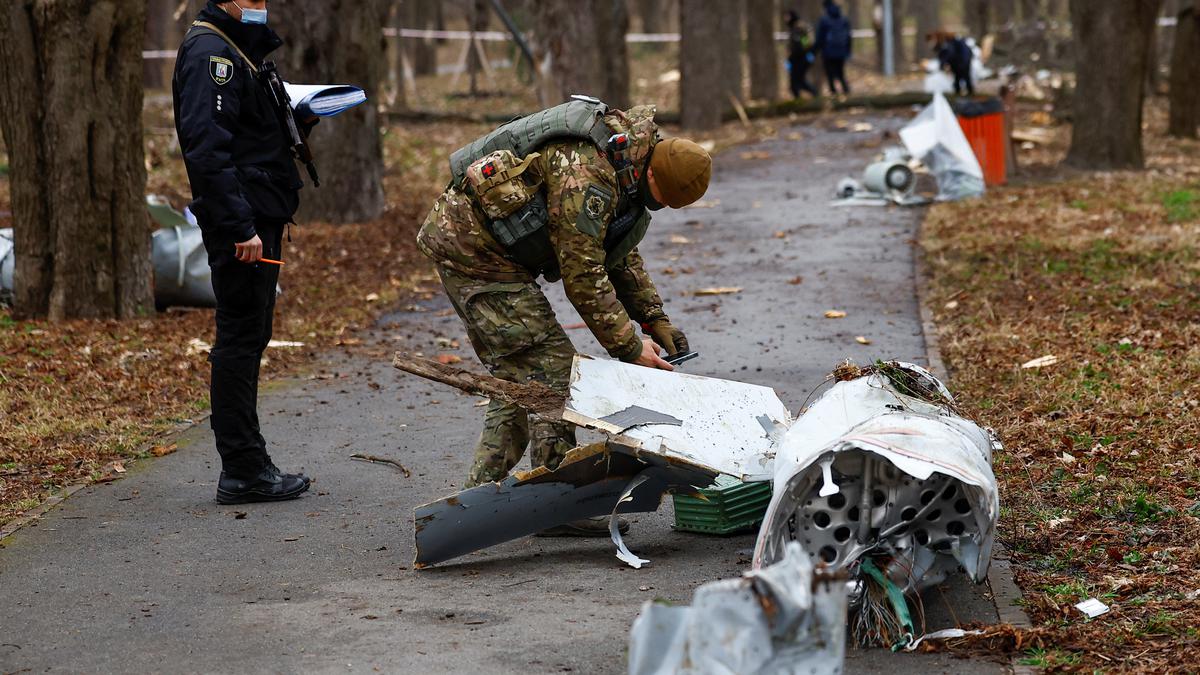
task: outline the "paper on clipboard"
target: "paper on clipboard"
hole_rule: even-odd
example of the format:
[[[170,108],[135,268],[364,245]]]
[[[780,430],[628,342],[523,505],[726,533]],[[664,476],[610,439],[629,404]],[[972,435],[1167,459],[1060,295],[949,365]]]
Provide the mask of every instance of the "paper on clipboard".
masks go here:
[[[312,116],[328,117],[333,116],[359,105],[367,100],[365,92],[360,88],[349,85],[329,85],[295,84],[285,82],[285,87],[295,112],[305,118]]]

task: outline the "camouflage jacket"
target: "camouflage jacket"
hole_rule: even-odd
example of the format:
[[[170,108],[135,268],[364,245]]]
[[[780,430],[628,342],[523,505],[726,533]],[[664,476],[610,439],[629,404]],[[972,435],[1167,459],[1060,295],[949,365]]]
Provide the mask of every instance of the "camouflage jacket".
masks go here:
[[[630,361],[640,355],[641,343],[632,320],[641,323],[665,317],[661,299],[636,249],[610,268],[605,267],[604,236],[617,211],[618,186],[615,169],[593,144],[583,141],[553,142],[541,148],[536,168],[543,177],[549,215],[548,227],[566,294],[602,346],[615,358]],[[504,254],[505,250],[486,228],[484,214],[471,197],[452,185],[437,199],[418,235],[418,246],[424,254],[439,263],[469,277],[486,281],[533,281],[529,272]]]

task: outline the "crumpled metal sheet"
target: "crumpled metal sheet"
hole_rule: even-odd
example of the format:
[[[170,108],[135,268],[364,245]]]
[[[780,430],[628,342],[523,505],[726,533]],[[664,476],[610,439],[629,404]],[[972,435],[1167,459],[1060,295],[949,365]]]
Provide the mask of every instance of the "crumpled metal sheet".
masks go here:
[[[542,468],[514,474],[500,482],[480,485],[419,507],[415,511],[415,568],[422,568],[479,550],[580,519],[620,513],[656,511],[666,491],[708,486],[715,480],[717,473],[704,467],[653,456],[639,456],[637,450],[611,440],[578,448],[570,452],[555,471]],[[617,533],[614,537],[620,558],[637,568],[646,562],[628,551]]]
[[[573,366],[570,395],[561,418],[579,425],[612,434],[610,441],[573,450],[555,471],[540,469],[469,489],[415,509],[416,567],[423,567],[579,519],[623,512],[656,511],[663,494],[674,491],[692,491],[710,485],[719,474],[766,479],[772,475],[773,448],[791,422],[791,415],[772,389],[756,385],[645,368],[615,361],[576,356]],[[648,562],[628,550],[614,526],[613,538],[618,558],[637,569]]]
[[[740,578],[708,582],[695,590],[692,606],[672,606],[647,601],[632,627],[629,654],[629,675],[722,675],[734,673],[767,675],[841,673],[844,659],[847,600],[846,587],[841,578],[819,572],[797,542],[789,542],[783,558],[771,566],[749,571]]]
[[[912,156],[921,160],[935,176],[939,190],[938,201],[954,200],[982,195],[985,188],[982,170],[975,154],[946,98],[940,93],[935,93],[932,102],[899,132],[900,138]]]
[[[746,480],[769,480],[773,475],[774,447],[779,435],[778,428],[785,428],[793,422],[790,414],[772,388],[728,380],[646,368],[617,361],[577,356],[573,365],[569,396],[562,418],[583,427],[607,432],[645,453],[683,460]],[[654,413],[642,420],[616,415],[635,407]]]
[[[922,382],[942,400],[936,403],[902,393],[881,371],[833,385],[799,417],[783,437],[777,454],[773,496],[756,542],[754,565],[762,568],[782,559],[789,542],[799,542],[812,560],[850,569],[863,555],[882,556],[890,579],[909,592],[937,583],[960,564],[977,583],[986,577],[999,509],[997,485],[991,466],[992,450],[1000,446],[989,432],[954,412],[950,395],[943,384],[919,366],[893,362],[891,366]]]

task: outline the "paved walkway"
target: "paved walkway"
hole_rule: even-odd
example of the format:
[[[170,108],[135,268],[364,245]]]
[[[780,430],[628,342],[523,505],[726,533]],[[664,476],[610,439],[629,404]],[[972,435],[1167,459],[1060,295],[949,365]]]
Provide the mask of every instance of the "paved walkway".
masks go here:
[[[421,572],[412,571],[412,507],[460,489],[483,412],[472,397],[395,372],[386,360],[332,355],[319,368],[334,377],[291,382],[264,396],[261,408],[273,455],[286,468],[302,467],[319,481],[308,497],[284,504],[222,507],[212,502],[218,465],[207,424],[183,434],[179,453],[137,464],[123,481],[83,489],[40,521],[4,541],[0,553],[0,672],[201,672],[624,673],[628,630],[643,601],[656,597],[688,603],[696,585],[745,571],[754,534],[715,538],[673,532],[669,499],[657,514],[636,515],[626,543],[652,564],[636,571],[617,561],[609,541],[524,538]],[[825,131],[812,126],[783,131],[779,139],[719,155],[707,207],[660,213],[643,248],[674,318],[702,354],[686,371],[772,385],[794,412],[841,358],[926,360],[912,277],[912,243],[920,210],[827,207],[836,178],[858,172],[875,152],[872,135]],[[419,311],[385,317],[375,337],[432,351],[437,337],[466,338],[440,297]],[[1000,666],[935,656],[851,650],[849,672],[1001,672]],[[947,605],[961,621],[994,621],[996,614],[984,591],[958,579],[925,598],[930,630],[953,624]],[[389,466],[350,461],[354,451],[393,457],[414,472],[407,478]],[[712,286],[742,286],[740,294],[693,298],[687,291]],[[556,287],[552,295],[564,324],[579,322]],[[576,347],[594,354],[599,349],[586,330],[573,330]],[[821,318],[831,307],[848,312],[844,320]],[[879,118],[875,128],[897,128],[902,120]]]

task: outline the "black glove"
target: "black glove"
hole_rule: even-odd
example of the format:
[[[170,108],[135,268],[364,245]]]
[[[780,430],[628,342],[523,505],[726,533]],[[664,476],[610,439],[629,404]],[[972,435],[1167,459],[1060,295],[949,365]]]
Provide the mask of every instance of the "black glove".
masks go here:
[[[688,342],[684,333],[673,325],[666,317],[643,324],[643,331],[647,334],[670,355],[689,351]]]

